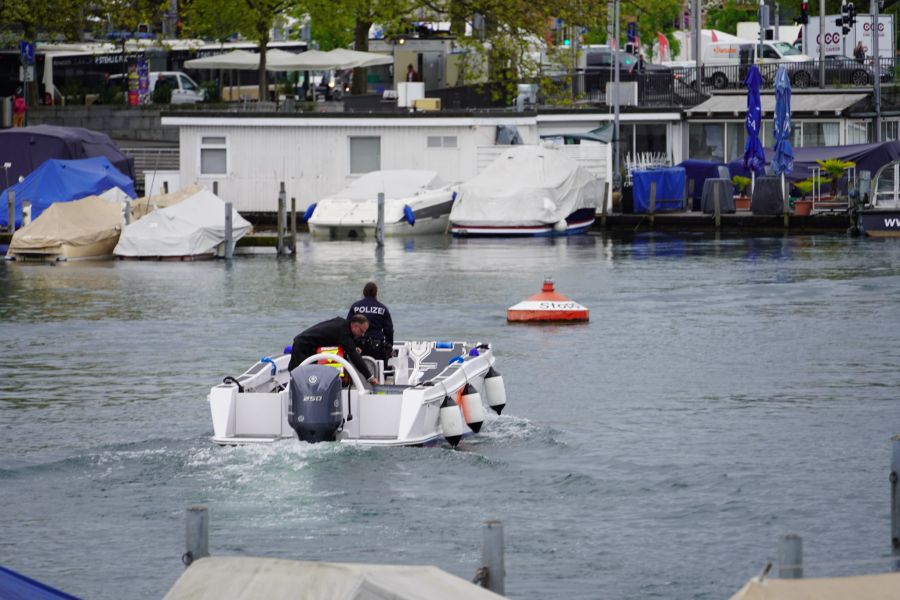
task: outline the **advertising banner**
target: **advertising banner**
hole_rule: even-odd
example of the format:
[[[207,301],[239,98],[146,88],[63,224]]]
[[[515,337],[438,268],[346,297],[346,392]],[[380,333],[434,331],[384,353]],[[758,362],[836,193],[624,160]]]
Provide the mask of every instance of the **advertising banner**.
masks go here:
[[[873,15],[867,14],[858,14],[854,26],[847,36],[843,36],[841,27],[836,22],[840,14],[825,16],[824,49],[824,55],[839,55],[852,57],[854,48],[859,41],[863,42],[868,57],[872,55],[872,45]],[[880,15],[879,22],[879,53],[882,58],[892,58],[895,52],[894,43],[894,30],[893,15]],[[819,17],[810,16],[809,21],[803,33],[803,53],[817,60],[819,51],[819,44],[822,40],[819,35]]]

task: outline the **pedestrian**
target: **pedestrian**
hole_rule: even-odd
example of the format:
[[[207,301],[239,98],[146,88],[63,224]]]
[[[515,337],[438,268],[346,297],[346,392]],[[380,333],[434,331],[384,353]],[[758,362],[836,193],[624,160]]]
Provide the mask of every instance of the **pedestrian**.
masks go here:
[[[855,60],[861,64],[865,62],[866,53],[865,55],[865,49],[862,42],[860,41],[855,48],[853,53]]]
[[[288,370],[291,371],[302,363],[307,358],[317,353],[320,347],[337,346],[343,350],[344,354],[351,362],[359,373],[373,385],[377,382],[360,355],[359,351],[355,344],[354,339],[364,336],[369,326],[368,319],[362,315],[355,315],[349,319],[338,317],[316,324],[303,331],[294,338]]]
[[[414,68],[412,64],[409,64],[406,75],[406,82],[414,82],[419,81],[419,74]]]
[[[364,336],[356,340],[357,346],[361,348],[363,353],[386,362],[392,355],[393,351],[394,329],[389,309],[377,299],[378,287],[375,282],[368,281],[363,288],[363,298],[352,305],[347,316],[348,320],[359,313],[369,320],[369,327]]]
[[[25,127],[27,107],[25,99],[21,88],[16,90],[13,102],[13,127]]]

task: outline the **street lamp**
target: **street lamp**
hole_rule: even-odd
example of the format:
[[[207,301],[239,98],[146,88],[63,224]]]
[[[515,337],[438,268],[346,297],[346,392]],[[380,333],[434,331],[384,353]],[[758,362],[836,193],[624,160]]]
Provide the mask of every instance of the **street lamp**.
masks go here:
[[[8,171],[10,167],[11,169],[12,163],[8,162],[3,162],[3,166],[5,173],[6,184],[6,188],[9,188],[8,175]]]

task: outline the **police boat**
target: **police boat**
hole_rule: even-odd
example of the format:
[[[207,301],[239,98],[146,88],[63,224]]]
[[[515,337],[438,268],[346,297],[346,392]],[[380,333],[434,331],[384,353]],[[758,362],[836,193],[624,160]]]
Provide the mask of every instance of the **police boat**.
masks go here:
[[[222,383],[211,388],[208,397],[213,423],[213,441],[221,445],[269,442],[290,438],[313,443],[327,441],[376,446],[415,446],[448,443],[455,447],[462,437],[479,431],[485,419],[486,408],[500,414],[507,401],[503,377],[493,368],[494,358],[490,343],[407,341],[394,343],[392,357],[386,362],[363,355],[379,384],[370,385],[344,356],[321,351],[305,360],[292,371],[288,371],[289,353],[263,358],[244,373],[236,377],[225,377]]]

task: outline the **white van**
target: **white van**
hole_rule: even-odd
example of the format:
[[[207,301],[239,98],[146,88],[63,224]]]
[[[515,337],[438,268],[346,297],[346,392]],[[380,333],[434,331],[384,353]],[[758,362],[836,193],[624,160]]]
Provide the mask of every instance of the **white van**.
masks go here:
[[[813,81],[815,68],[812,57],[803,54],[789,43],[782,41],[766,41],[761,44],[754,40],[744,42],[713,42],[703,47],[703,60],[706,79],[717,89],[725,88],[730,84],[740,84],[741,75],[746,71],[738,67],[748,67],[754,63],[760,65],[764,78],[774,77],[775,68],[763,68],[763,65],[773,65],[788,64],[792,83],[798,87],[806,87]]]
[[[170,86],[172,90],[170,104],[193,104],[205,101],[207,98],[206,91],[185,73],[178,71],[158,71],[149,73],[148,80],[148,90],[151,99],[157,86],[161,82]],[[116,74],[109,77],[110,84],[123,85],[127,91],[128,76],[123,74]]]

